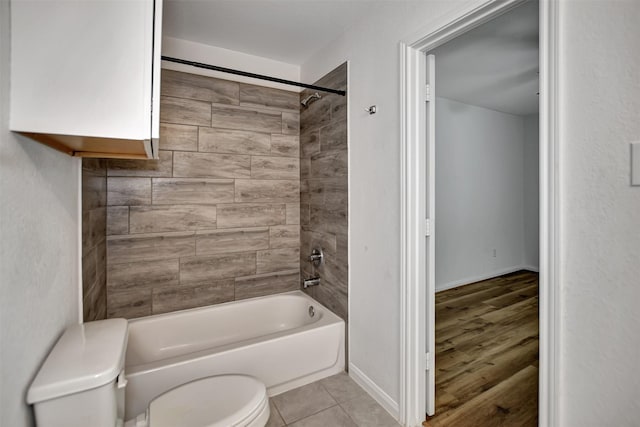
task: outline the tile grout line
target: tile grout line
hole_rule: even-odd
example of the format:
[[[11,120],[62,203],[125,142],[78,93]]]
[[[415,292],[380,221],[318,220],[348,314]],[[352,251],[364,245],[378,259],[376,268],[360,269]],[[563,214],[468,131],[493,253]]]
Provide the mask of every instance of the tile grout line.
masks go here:
[[[233,101],[234,105],[228,105],[217,102],[207,102],[206,100],[196,99],[192,97],[174,96],[164,94],[163,97],[169,98],[179,98],[192,101],[208,103],[211,107],[210,112],[210,119],[214,118],[212,109],[217,103],[219,107],[224,108],[231,107],[231,109],[254,111],[260,112],[261,109],[268,110],[267,113],[273,111],[274,116],[280,116],[280,129],[277,134],[287,138],[291,137],[299,140],[299,128],[297,134],[292,134],[293,126],[299,119],[300,110],[288,110],[290,109],[257,104],[246,104],[241,101],[239,93]],[[200,130],[207,128],[204,124],[175,122],[174,120],[162,121],[163,124],[174,124],[179,126],[183,126],[195,128],[196,132],[196,145],[195,153],[199,153],[202,148],[200,136]],[[195,152],[193,150],[171,150],[172,154],[171,167],[171,177],[175,179],[175,152]],[[252,200],[237,202],[234,199],[231,204],[246,204],[259,203],[265,205],[276,203],[272,200],[261,200],[257,202]],[[267,155],[271,154],[273,158],[286,157],[291,157],[298,160],[298,156],[281,156],[271,151],[273,147],[271,139],[273,134],[263,131],[270,136],[269,147],[269,153],[264,153]],[[127,205],[127,219],[128,229],[127,234],[131,236],[131,208]],[[153,206],[156,202],[153,192],[155,186],[155,179],[151,178],[152,185],[150,203]],[[299,200],[278,200],[277,203],[299,203]],[[181,268],[180,257],[178,259],[178,266],[179,284],[180,282]],[[258,130],[254,131],[252,130],[248,131],[244,129],[237,129],[238,131],[253,132],[261,132]],[[176,206],[178,203],[167,203],[166,206]],[[157,234],[161,235],[166,233],[163,231],[158,231]],[[271,236],[269,236],[269,249],[271,246]],[[208,128],[213,128],[211,121]],[[257,274],[257,257],[256,259],[256,276]],[[216,229],[217,228],[217,211],[216,213]],[[282,128],[286,125],[287,132]],[[286,211],[284,224],[287,224],[286,219]],[[233,184],[235,188],[236,181],[234,179]],[[291,271],[296,271],[300,270],[297,268]],[[137,233],[143,235],[148,233]],[[215,202],[214,206],[218,207]],[[234,289],[234,297],[235,295],[235,287]],[[144,263],[144,260],[139,261]]]
[[[337,398],[332,394],[322,382],[322,380],[320,380],[318,381],[320,385],[337,403],[337,405],[343,412],[353,423],[359,427],[367,427],[365,426],[360,426],[360,424],[354,419],[351,416],[344,408],[341,403],[346,403],[346,401],[344,402],[339,402]],[[357,398],[353,398],[348,400],[354,400]],[[351,380],[349,376],[349,380]]]
[[[335,404],[312,413],[301,418],[295,420],[290,423],[285,423],[286,426],[290,426],[290,425],[301,421],[311,417],[327,410],[335,407],[340,405],[336,401]],[[331,398],[335,401],[335,399]],[[309,383],[312,384],[314,383]],[[284,417],[283,420],[284,422]]]
[[[341,403],[339,403],[338,405],[347,416],[353,423],[359,427],[365,427],[367,426],[362,426],[353,418],[349,412],[345,410]],[[356,398],[352,399],[349,400],[355,400]],[[345,402],[347,401],[343,402],[342,403],[347,403]]]
[[[272,405],[279,417],[282,421],[284,424],[285,422],[284,427],[286,427],[287,424],[286,424],[282,415],[279,410],[275,404],[275,402],[273,402],[273,405]],[[269,399],[271,402],[272,397],[270,397]]]
[[[201,152],[200,149],[200,130],[201,126],[199,124],[196,128],[196,148],[195,152]]]

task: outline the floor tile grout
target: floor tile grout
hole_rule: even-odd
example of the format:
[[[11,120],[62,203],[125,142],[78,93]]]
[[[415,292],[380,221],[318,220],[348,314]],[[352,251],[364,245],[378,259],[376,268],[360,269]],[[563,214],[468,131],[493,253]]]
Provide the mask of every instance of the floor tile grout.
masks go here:
[[[281,412],[280,414],[280,410],[277,407],[274,400],[272,407],[273,406],[277,414],[280,418],[284,424],[284,426],[282,427],[286,427],[287,424],[286,423],[283,418]],[[272,400],[272,397],[268,398],[271,400]]]
[[[349,412],[344,409],[340,403],[338,405],[349,418],[350,419],[351,419],[356,426],[361,427],[367,427],[365,426],[361,426],[349,413]],[[355,399],[351,399],[349,400],[354,400],[358,398],[353,398]],[[343,403],[345,403],[344,401]]]
[[[322,409],[318,411],[307,415],[302,418],[295,420],[290,423],[285,422],[285,426],[283,427],[287,427],[293,424],[301,421],[318,414],[322,412],[340,405],[336,402],[336,404],[330,406]],[[284,417],[283,420],[284,422]]]
[[[353,381],[347,373],[342,373],[333,376],[337,382],[325,381],[327,378],[321,379],[306,385],[317,383],[318,386],[316,390],[322,394],[326,393],[326,395],[333,403],[328,406],[316,411],[304,415],[303,417],[287,422],[282,415],[282,410],[273,401],[273,406],[275,409],[274,416],[279,415],[284,427],[289,427],[295,424],[300,423],[306,425],[311,422],[308,419],[316,417],[311,423],[316,422],[320,419],[331,418],[337,416],[355,427],[370,427],[364,419],[360,419],[362,414],[359,415],[357,407],[368,407],[368,410],[384,410],[361,386]],[[388,425],[400,426],[392,416],[393,421]],[[373,401],[376,407],[372,408],[369,398]],[[286,405],[286,400],[282,400],[281,405]],[[329,404],[328,399],[322,398],[326,400],[325,404]],[[350,413],[355,409],[355,413]],[[334,391],[335,395],[330,391]]]

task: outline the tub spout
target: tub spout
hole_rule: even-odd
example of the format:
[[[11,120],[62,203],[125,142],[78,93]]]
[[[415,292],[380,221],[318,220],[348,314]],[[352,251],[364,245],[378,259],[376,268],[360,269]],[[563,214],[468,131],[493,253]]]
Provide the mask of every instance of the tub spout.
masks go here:
[[[309,278],[304,280],[303,284],[303,288],[306,289],[311,286],[316,286],[320,284],[320,277],[312,277],[314,278]]]

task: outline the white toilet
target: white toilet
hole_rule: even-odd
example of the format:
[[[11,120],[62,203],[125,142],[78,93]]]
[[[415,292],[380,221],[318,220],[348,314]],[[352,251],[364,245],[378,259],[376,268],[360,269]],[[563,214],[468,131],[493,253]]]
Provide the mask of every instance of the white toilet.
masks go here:
[[[124,422],[124,391],[127,383],[124,368],[129,323],[124,319],[109,319],[69,327],[49,354],[28,391],[27,402],[34,405],[37,427],[229,427],[233,426],[252,427],[264,427],[269,417],[269,406],[265,385],[253,377],[242,375],[224,375],[209,377],[193,381],[160,394],[150,404],[146,411],[135,418]]]

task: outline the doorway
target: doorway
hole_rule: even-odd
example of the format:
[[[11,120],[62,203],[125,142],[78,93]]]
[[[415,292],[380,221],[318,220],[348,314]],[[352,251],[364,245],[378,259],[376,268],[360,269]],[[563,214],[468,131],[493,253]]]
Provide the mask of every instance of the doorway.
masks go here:
[[[435,121],[427,120],[427,127],[435,126],[435,172],[427,174],[427,206],[434,204],[433,226],[427,252],[433,251],[435,276],[435,345],[434,349],[435,399],[432,414],[427,400],[428,425],[435,427],[468,423],[485,426],[502,425],[537,426],[538,350],[538,301],[539,241],[538,222],[539,200],[538,173],[539,134],[538,129],[539,56],[538,45],[538,2],[531,0],[427,52],[427,84],[431,86],[428,110],[435,109]]]
[[[435,330],[436,240],[440,227],[436,214],[435,183],[436,130],[426,124],[431,120],[435,123],[436,109],[429,99],[437,98],[437,87],[433,81],[435,64],[425,55],[459,36],[512,10],[526,2],[514,0],[499,3],[491,2],[461,15],[445,24],[435,31],[427,32],[403,45],[401,50],[403,109],[403,198],[402,202],[403,218],[402,230],[403,244],[402,306],[403,322],[402,336],[401,397],[400,401],[402,422],[408,426],[419,425],[424,419],[425,413],[434,414],[436,408],[435,401],[436,343]],[[540,15],[540,144],[539,151],[540,237],[539,241],[540,299],[539,425],[555,425],[556,414],[555,346],[555,321],[558,311],[554,284],[557,278],[555,245],[557,230],[555,197],[558,173],[555,160],[557,155],[556,134],[555,67],[557,31],[557,14],[555,2],[541,1],[539,5]],[[502,251],[490,242],[486,248],[489,258],[498,258]],[[475,276],[467,276],[459,280],[467,280]]]

